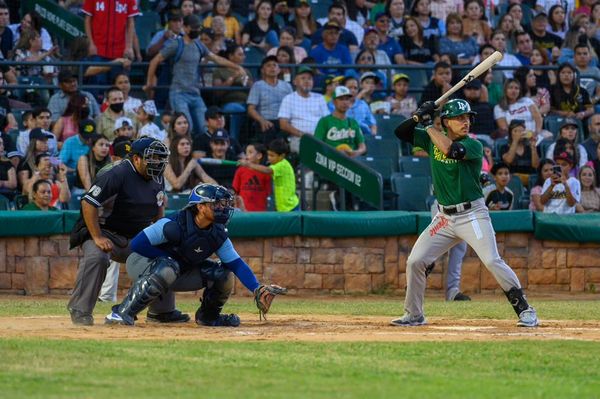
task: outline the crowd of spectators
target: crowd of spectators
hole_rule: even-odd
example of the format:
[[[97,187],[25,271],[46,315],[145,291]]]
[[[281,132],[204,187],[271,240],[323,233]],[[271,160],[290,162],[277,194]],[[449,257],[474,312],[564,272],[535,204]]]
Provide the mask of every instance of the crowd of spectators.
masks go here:
[[[124,0],[111,10],[105,0],[59,0],[58,5],[84,18],[85,35],[66,44],[51,36],[37,12],[11,16],[9,7],[0,1],[0,58],[23,63],[10,66],[0,63],[0,194],[17,203],[30,202],[40,209],[77,208],[80,195],[90,188],[98,171],[125,156],[130,142],[145,135],[163,141],[172,152],[165,177],[167,191],[183,195],[199,182],[218,182],[238,193],[238,207],[250,211],[267,210],[271,194],[277,211],[298,209],[295,181],[288,173],[297,166],[300,137],[309,133],[329,144],[344,142],[342,153],[359,158],[369,151],[369,137],[393,138],[393,133],[378,126],[378,116],[408,118],[422,102],[439,98],[462,76],[458,66],[476,64],[497,50],[503,52],[502,70],[489,71],[453,96],[466,99],[477,114],[471,131],[485,146],[484,174],[490,172],[490,209],[515,209],[519,198],[513,198],[508,183],[516,175],[531,199],[531,210],[563,213],[600,211],[600,113],[596,103],[600,96],[600,2],[586,0],[562,2],[551,0],[391,0],[379,1],[351,0],[331,2],[322,18],[314,18],[315,0],[168,0],[150,3],[150,9],[140,10],[137,0]],[[164,25],[142,49],[134,21],[143,13],[156,13]],[[105,61],[101,66],[76,67],[27,64],[28,61]],[[136,85],[144,90],[132,90],[132,62],[149,61]],[[11,84],[55,84],[55,90],[24,90]],[[420,87],[409,66],[422,66],[428,82]],[[237,167],[199,161],[204,158],[239,162]],[[245,65],[249,54],[260,65],[256,71]],[[409,149],[414,157],[427,155],[417,147]],[[80,84],[95,86],[82,91]]]

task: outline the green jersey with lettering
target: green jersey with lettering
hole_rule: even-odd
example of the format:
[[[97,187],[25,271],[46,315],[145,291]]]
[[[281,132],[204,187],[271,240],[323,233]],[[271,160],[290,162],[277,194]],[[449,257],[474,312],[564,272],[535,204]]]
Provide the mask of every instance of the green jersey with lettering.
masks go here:
[[[352,118],[347,118],[343,120],[335,117],[332,115],[328,115],[319,120],[315,130],[315,137],[333,147],[336,147],[342,144],[348,144],[353,150],[357,149],[360,143],[364,143],[365,140],[361,130],[356,120]]]
[[[416,127],[414,137],[414,145],[422,148],[429,154],[430,158],[433,180],[434,192],[439,203],[444,206],[450,206],[465,202],[469,202],[483,197],[483,194],[479,179],[482,167],[483,147],[481,143],[477,140],[467,136],[458,140],[466,148],[466,156],[461,160],[457,160],[449,158],[433,144],[425,129]]]

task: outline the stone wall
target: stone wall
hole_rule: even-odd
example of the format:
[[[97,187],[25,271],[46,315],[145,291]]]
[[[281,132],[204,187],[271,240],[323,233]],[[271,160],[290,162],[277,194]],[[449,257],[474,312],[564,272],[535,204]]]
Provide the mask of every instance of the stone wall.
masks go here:
[[[264,239],[233,239],[236,249],[252,268],[261,281],[275,283],[288,287],[295,294],[343,294],[398,293],[404,292],[406,259],[417,236],[358,238],[313,238],[296,236]],[[535,240],[531,233],[498,233],[497,238],[500,253],[517,274],[527,291],[560,292],[595,291],[600,282],[600,245]],[[58,235],[49,237],[0,238],[0,293],[34,294],[65,294],[71,291],[81,250],[68,250],[68,236]],[[500,290],[496,282],[470,248],[463,264],[462,290],[467,293],[493,292]],[[446,262],[443,258],[428,279],[428,290],[443,290]],[[121,289],[127,288],[130,283],[122,267]],[[248,292],[236,281],[236,293]]]

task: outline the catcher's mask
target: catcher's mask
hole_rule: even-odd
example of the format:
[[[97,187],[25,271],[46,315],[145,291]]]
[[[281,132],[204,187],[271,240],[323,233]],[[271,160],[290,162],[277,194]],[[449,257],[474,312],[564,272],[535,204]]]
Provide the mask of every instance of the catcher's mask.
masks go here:
[[[187,208],[194,206],[197,204],[210,203],[213,209],[214,217],[214,222],[220,224],[227,224],[234,211],[234,197],[225,187],[213,184],[203,183],[194,187],[190,194],[188,202]]]
[[[165,144],[158,140],[149,137],[145,137],[132,142],[130,155],[132,156],[136,154],[142,157],[143,160],[146,164],[146,173],[157,183],[162,184],[164,171],[168,162],[168,158],[170,153]]]

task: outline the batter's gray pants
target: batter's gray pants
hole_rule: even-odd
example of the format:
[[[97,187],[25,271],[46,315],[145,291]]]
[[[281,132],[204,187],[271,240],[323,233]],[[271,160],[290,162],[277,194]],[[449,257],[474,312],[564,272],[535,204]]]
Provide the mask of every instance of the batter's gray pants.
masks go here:
[[[504,291],[509,291],[512,287],[522,288],[516,275],[500,256],[497,248],[495,236],[489,213],[482,198],[472,202],[472,209],[451,215],[438,212],[430,224],[421,234],[417,240],[407,260],[407,289],[404,308],[406,312],[414,316],[422,315],[426,281],[425,268],[450,249],[463,240],[472,247],[484,265],[493,275]]]
[[[118,262],[124,263],[131,252],[129,241],[124,237],[122,237],[123,242],[127,242],[127,246],[123,248],[118,246],[113,241],[113,248],[110,253],[104,252],[90,239],[84,242],[81,247],[83,251],[83,257],[80,262],[75,283],[75,286],[68,304],[68,308],[89,314],[93,313],[94,308],[107,272],[111,259]]]
[[[152,302],[149,307],[149,312],[157,314],[166,313],[175,310],[175,292],[190,292],[199,290],[203,288],[212,287],[213,284],[219,284],[217,288],[218,295],[224,298],[220,298],[225,304],[233,288],[234,280],[234,275],[230,272],[226,281],[219,281],[215,282],[203,279],[200,270],[200,266],[195,268],[187,269],[179,276],[171,286],[168,292],[160,298]],[[134,252],[127,258],[126,265],[127,272],[132,281],[138,280],[149,268],[154,260],[146,257]]]

